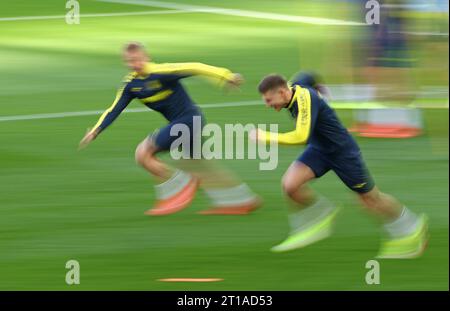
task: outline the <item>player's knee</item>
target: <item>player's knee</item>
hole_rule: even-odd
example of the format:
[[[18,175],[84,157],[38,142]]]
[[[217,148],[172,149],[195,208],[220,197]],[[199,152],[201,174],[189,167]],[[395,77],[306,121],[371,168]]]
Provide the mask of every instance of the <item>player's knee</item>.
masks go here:
[[[299,191],[300,186],[297,184],[292,182],[287,178],[283,178],[282,183],[282,187],[283,191],[287,196],[292,197]]]
[[[148,144],[145,140],[144,142],[141,142],[137,147],[135,151],[135,159],[137,163],[142,165],[143,163],[153,156],[152,148]]]
[[[136,163],[141,164],[143,163],[145,156],[145,152],[141,146],[141,144],[139,144],[136,149],[135,152],[135,159]]]

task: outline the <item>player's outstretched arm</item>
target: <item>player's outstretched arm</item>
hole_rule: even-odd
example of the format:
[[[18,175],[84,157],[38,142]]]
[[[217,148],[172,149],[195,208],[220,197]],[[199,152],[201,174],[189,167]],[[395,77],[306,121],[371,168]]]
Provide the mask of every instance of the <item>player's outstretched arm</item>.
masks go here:
[[[85,148],[105,129],[115,120],[131,101],[133,97],[129,94],[126,85],[120,88],[112,105],[103,113],[94,127],[87,132],[79,144],[79,150]]]
[[[192,76],[202,76],[216,82],[221,86],[234,87],[239,87],[243,83],[243,79],[242,75],[232,72],[228,69],[209,65],[197,62],[191,62],[187,63],[177,63],[155,64],[149,64],[145,70],[150,73],[169,75],[178,78],[182,78]]]
[[[298,116],[296,122],[296,128],[292,131],[284,133],[275,133],[264,131],[259,129],[251,134],[250,138],[256,140],[264,141],[266,142],[275,141],[281,144],[291,145],[300,144],[306,144],[311,132],[314,127],[317,116],[317,111],[313,110],[313,106],[311,104],[311,97],[307,89],[304,89],[298,96],[296,101],[298,106]]]
[[[238,73],[234,73],[232,78],[226,83],[225,87],[229,89],[237,89],[244,83],[244,79],[242,75]]]
[[[81,141],[80,141],[78,149],[79,150],[86,148],[97,136],[98,134],[98,132],[88,128],[88,129],[85,135]]]
[[[302,144],[306,143],[309,136],[308,131],[304,131],[296,127],[296,129],[292,131],[284,133],[276,133],[265,131],[258,129],[251,134],[251,139],[255,140],[268,142],[275,141],[280,144],[291,145]]]

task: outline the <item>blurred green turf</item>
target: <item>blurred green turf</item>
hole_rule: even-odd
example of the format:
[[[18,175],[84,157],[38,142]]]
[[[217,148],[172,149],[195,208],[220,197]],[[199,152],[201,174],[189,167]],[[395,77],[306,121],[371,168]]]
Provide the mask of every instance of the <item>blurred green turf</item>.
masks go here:
[[[415,211],[428,213],[431,219],[431,239],[428,251],[422,258],[410,261],[381,261],[381,286],[365,285],[365,263],[376,254],[380,235],[378,225],[360,210],[355,199],[331,172],[314,184],[314,188],[345,207],[338,220],[336,236],[300,251],[280,255],[271,254],[268,249],[283,238],[287,232],[286,215],[279,184],[282,173],[303,148],[280,148],[279,167],[273,171],[258,171],[258,161],[242,160],[224,162],[239,174],[265,199],[264,208],[246,217],[207,217],[194,214],[208,205],[205,197],[200,193],[191,208],[177,214],[161,218],[148,218],[142,213],[152,205],[154,194],[150,177],[134,164],[134,147],[150,132],[165,123],[156,113],[125,114],[89,148],[82,152],[75,152],[78,142],[87,127],[94,125],[97,116],[89,116],[58,119],[0,122],[0,289],[120,290],[220,290],[225,289],[250,290],[448,290],[448,110],[425,110],[426,133],[422,137],[406,140],[384,140],[358,139],[365,157],[380,188],[396,196]],[[133,39],[145,41],[156,61],[199,61],[227,67],[244,74],[248,81],[239,94],[224,94],[198,79],[187,80],[186,84],[194,99],[201,104],[258,99],[254,88],[262,75],[277,71],[289,76],[299,69],[315,68],[331,79],[339,75],[327,64],[330,53],[346,67],[346,52],[331,49],[347,37],[349,29],[335,30],[325,27],[197,13],[184,14],[82,19],[81,25],[67,25],[61,20],[0,22],[1,115],[7,115],[105,109],[110,105],[116,87],[125,73],[118,52],[123,42]],[[287,130],[293,125],[285,113],[275,114],[261,107],[205,109],[209,121],[220,123],[280,123],[280,130]],[[47,0],[31,5],[29,0],[0,5],[1,16],[12,16],[65,14],[61,2]],[[82,12],[126,12],[153,8],[82,1]],[[212,284],[164,284],[155,280],[167,277],[220,277],[225,281]],[[74,258],[81,263],[81,285],[72,288],[65,284],[65,262]],[[273,12],[269,2],[231,1],[218,5]],[[289,1],[282,1],[275,11],[280,13],[301,14],[290,10]],[[351,119],[351,111],[339,111],[340,116],[348,126]],[[310,5],[305,15],[318,16],[317,7]],[[207,0],[192,3],[210,4]],[[130,107],[142,107],[137,102]]]

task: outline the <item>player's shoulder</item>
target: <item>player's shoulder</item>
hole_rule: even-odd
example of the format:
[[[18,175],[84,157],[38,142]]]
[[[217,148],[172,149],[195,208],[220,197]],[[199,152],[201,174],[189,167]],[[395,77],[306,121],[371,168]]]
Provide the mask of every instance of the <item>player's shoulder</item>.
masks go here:
[[[291,84],[297,94],[295,95],[298,97],[303,100],[309,99],[313,99],[313,96],[314,98],[316,94],[315,89],[307,85],[301,84],[295,82]]]
[[[328,105],[327,99],[319,92],[314,88],[309,86],[304,85],[294,84],[294,86],[296,86],[298,94],[297,96],[298,100],[297,101],[297,105],[301,106],[305,104],[305,103],[309,103],[314,107],[320,111],[322,111],[322,109],[327,107]]]
[[[130,72],[122,78],[121,84],[119,90],[123,92],[127,92],[130,90],[130,86],[134,85],[133,84],[133,82],[138,76],[139,75],[135,72]]]
[[[155,63],[151,62],[146,64],[146,69],[145,69],[148,74],[156,74],[161,75],[168,74],[172,74],[177,71],[181,69],[186,68],[188,63]]]
[[[321,95],[315,88],[308,85],[298,83],[295,83],[291,84],[294,88],[297,94],[296,95],[302,102],[307,101],[309,101],[314,104],[318,104],[316,103],[323,98],[322,97]]]
[[[138,75],[136,72],[131,72],[129,73],[122,78],[122,83],[127,84],[133,81]]]
[[[319,83],[320,83],[322,79],[317,73],[313,72],[303,72],[303,71],[294,75],[294,76],[291,80],[296,84],[301,86],[313,88]]]

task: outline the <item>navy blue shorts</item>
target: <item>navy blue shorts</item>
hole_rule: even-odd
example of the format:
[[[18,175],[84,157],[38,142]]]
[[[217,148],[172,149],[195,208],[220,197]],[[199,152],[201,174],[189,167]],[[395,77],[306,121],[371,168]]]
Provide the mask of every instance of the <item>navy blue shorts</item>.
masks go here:
[[[188,115],[174,120],[164,127],[161,128],[153,133],[149,137],[157,147],[158,152],[165,151],[170,151],[173,147],[174,142],[183,135],[189,140],[185,141],[181,147],[188,147],[190,150],[182,150],[185,155],[193,156],[194,152],[194,140],[199,140],[197,143],[201,151],[202,141],[201,131],[206,121],[202,115]],[[194,117],[201,124],[194,125]],[[189,130],[189,135],[183,134],[183,130]],[[200,151],[199,156],[202,156]]]
[[[363,160],[360,150],[352,149],[329,154],[323,153],[318,150],[308,146],[301,156],[296,160],[301,162],[311,168],[317,178],[321,177],[330,170],[333,170],[336,174],[344,183],[347,187],[356,192],[360,193],[364,193],[368,192],[374,188],[375,184]]]

